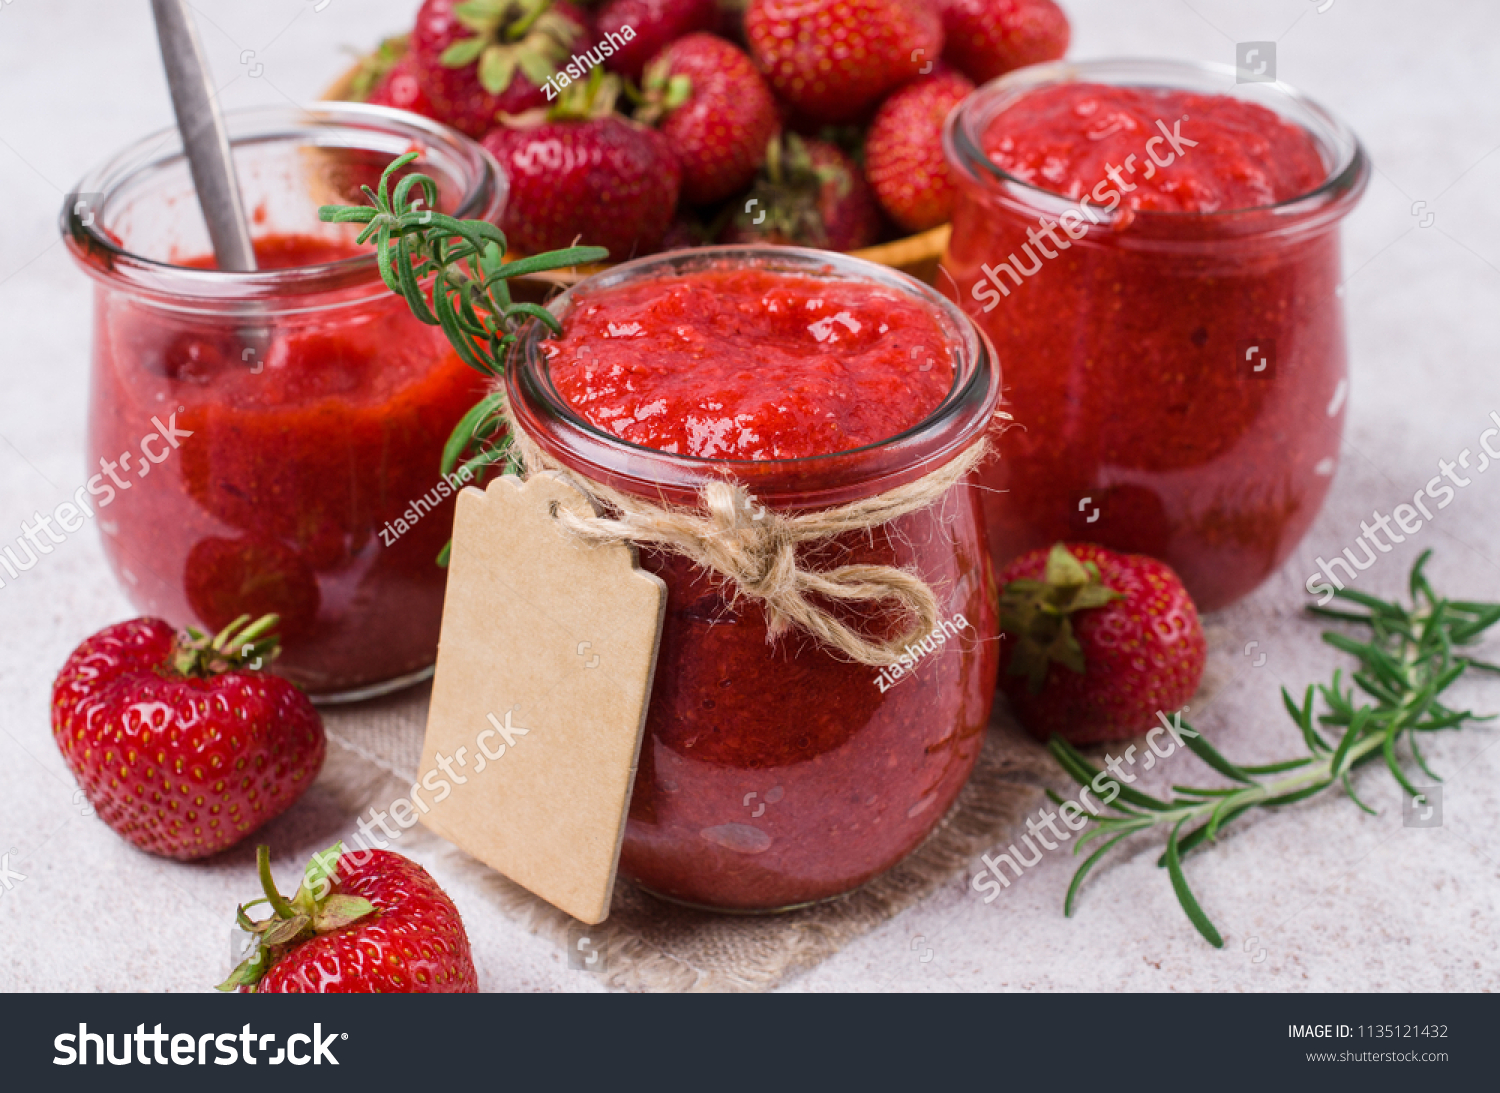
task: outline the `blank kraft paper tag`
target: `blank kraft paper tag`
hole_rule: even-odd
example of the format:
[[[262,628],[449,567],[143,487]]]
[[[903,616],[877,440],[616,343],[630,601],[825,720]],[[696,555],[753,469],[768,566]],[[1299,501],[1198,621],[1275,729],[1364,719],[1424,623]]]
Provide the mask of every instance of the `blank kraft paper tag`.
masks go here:
[[[421,786],[433,795],[422,822],[478,859],[584,923],[601,923],[607,916],[639,752],[666,601],[666,587],[659,578],[638,568],[635,549],[627,545],[592,547],[579,543],[555,520],[554,505],[592,516],[592,502],[562,475],[541,472],[523,483],[513,475],[497,478],[484,492],[470,488],[459,493],[436,673],[423,753]]]

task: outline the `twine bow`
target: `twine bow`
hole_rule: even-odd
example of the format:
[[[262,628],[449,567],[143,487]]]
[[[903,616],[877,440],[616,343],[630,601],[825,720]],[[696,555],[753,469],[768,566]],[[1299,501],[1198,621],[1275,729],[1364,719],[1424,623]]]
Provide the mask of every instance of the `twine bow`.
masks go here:
[[[921,577],[905,569],[882,565],[844,565],[825,570],[804,569],[797,548],[851,531],[870,529],[935,504],[985,458],[988,443],[982,439],[940,468],[910,483],[866,499],[816,512],[782,515],[759,504],[744,486],[718,478],[700,487],[698,508],[645,501],[588,479],[550,459],[519,426],[503,401],[499,411],[526,470],[561,470],[581,486],[609,515],[584,516],[560,507],[556,518],[574,537],[593,546],[625,543],[669,549],[722,578],[732,597],[746,596],[762,602],[771,639],[795,624],[852,661],[876,667],[897,663],[905,647],[927,638],[940,624],[938,597]],[[915,617],[914,629],[888,641],[871,640],[844,623],[814,599],[847,603],[894,603]]]

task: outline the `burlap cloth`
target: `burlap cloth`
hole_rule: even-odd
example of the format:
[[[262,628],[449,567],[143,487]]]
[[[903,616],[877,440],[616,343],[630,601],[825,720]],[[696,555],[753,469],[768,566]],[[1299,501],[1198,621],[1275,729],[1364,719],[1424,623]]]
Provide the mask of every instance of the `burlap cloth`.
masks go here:
[[[615,990],[763,992],[822,961],[946,883],[968,883],[969,863],[998,843],[1008,845],[1042,804],[1046,787],[1062,790],[1071,784],[1044,748],[1017,726],[999,697],[974,774],[949,813],[918,850],[893,869],[842,899],[791,912],[771,915],[722,915],[695,911],[656,899],[622,878],[616,884],[609,920],[586,930],[593,949],[605,954],[603,981]],[[396,696],[351,707],[330,707],[323,711],[332,749],[321,782],[347,807],[362,814],[372,802],[382,807],[407,791],[418,771],[431,685],[423,685]],[[577,921],[445,842],[452,859],[444,864],[465,873],[501,912],[566,949],[582,927]],[[1225,660],[1213,657],[1194,707],[1201,710],[1225,682],[1214,668]],[[1219,627],[1208,627],[1211,648],[1235,640]],[[464,906],[466,918],[480,909]]]

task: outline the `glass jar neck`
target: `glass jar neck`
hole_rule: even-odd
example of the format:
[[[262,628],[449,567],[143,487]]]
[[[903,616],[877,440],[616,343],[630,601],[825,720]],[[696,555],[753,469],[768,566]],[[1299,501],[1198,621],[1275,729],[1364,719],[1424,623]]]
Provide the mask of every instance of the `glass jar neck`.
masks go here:
[[[943,131],[946,156],[968,198],[1029,220],[1041,217],[1055,221],[1067,211],[1079,211],[1079,203],[1013,176],[991,162],[983,146],[991,122],[1026,94],[1043,88],[1072,83],[1093,83],[1244,96],[1305,130],[1316,143],[1329,169],[1322,183],[1309,192],[1275,205],[1208,213],[1089,208],[1083,241],[1126,249],[1192,253],[1209,244],[1279,245],[1291,238],[1313,236],[1337,224],[1355,205],[1369,181],[1370,165],[1362,146],[1349,128],[1323,108],[1284,83],[1236,84],[1234,67],[1217,64],[1125,59],[1031,65],[987,84],[961,104],[948,118]]]
[[[512,415],[548,457],[584,477],[628,493],[676,504],[693,505],[703,484],[717,478],[730,478],[779,511],[821,509],[873,496],[909,483],[942,467],[981,438],[995,414],[1001,388],[998,367],[987,339],[952,303],[924,284],[891,269],[840,254],[799,248],[746,246],[704,248],[643,259],[618,266],[587,280],[555,299],[548,308],[563,321],[579,297],[640,280],[710,269],[749,268],[874,283],[896,289],[929,306],[939,318],[952,351],[954,381],[945,399],[919,425],[879,443],[843,452],[785,460],[729,460],[683,456],[629,443],[590,424],[571,408],[555,387],[542,344],[549,332],[537,322],[528,327],[518,345],[506,380]]]
[[[190,267],[179,263],[211,254],[179,134],[172,128],[149,135],[126,148],[88,174],[67,197],[59,222],[66,244],[83,269],[103,285],[172,311],[217,313],[249,303],[271,312],[301,311],[368,300],[387,294],[372,251],[332,261],[245,273]],[[384,166],[406,151],[419,151],[422,157],[407,170],[427,174],[437,180],[441,210],[458,217],[499,221],[507,194],[507,182],[493,158],[479,144],[448,128],[404,112],[362,104],[330,103],[308,108],[261,108],[226,112],[225,120],[246,206],[254,211],[251,234],[258,240],[271,235],[306,236],[326,243],[353,242],[357,229],[320,223],[316,214],[320,204],[365,204],[359,184],[376,185]]]

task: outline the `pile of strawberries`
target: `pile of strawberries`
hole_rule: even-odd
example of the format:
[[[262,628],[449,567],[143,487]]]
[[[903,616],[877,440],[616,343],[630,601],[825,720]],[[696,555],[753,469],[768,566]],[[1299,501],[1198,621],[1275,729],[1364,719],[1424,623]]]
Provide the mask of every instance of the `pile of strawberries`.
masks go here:
[[[501,226],[516,250],[533,254],[578,242],[606,247],[616,262],[658,250],[716,242],[777,242],[848,251],[947,222],[954,197],[940,143],[944,118],[975,86],[1020,66],[1062,57],[1070,37],[1068,20],[1052,0],[607,0],[584,7],[583,0],[424,0],[410,34],[389,41],[360,67],[353,96],[432,117],[482,140],[510,176],[511,197]]]

